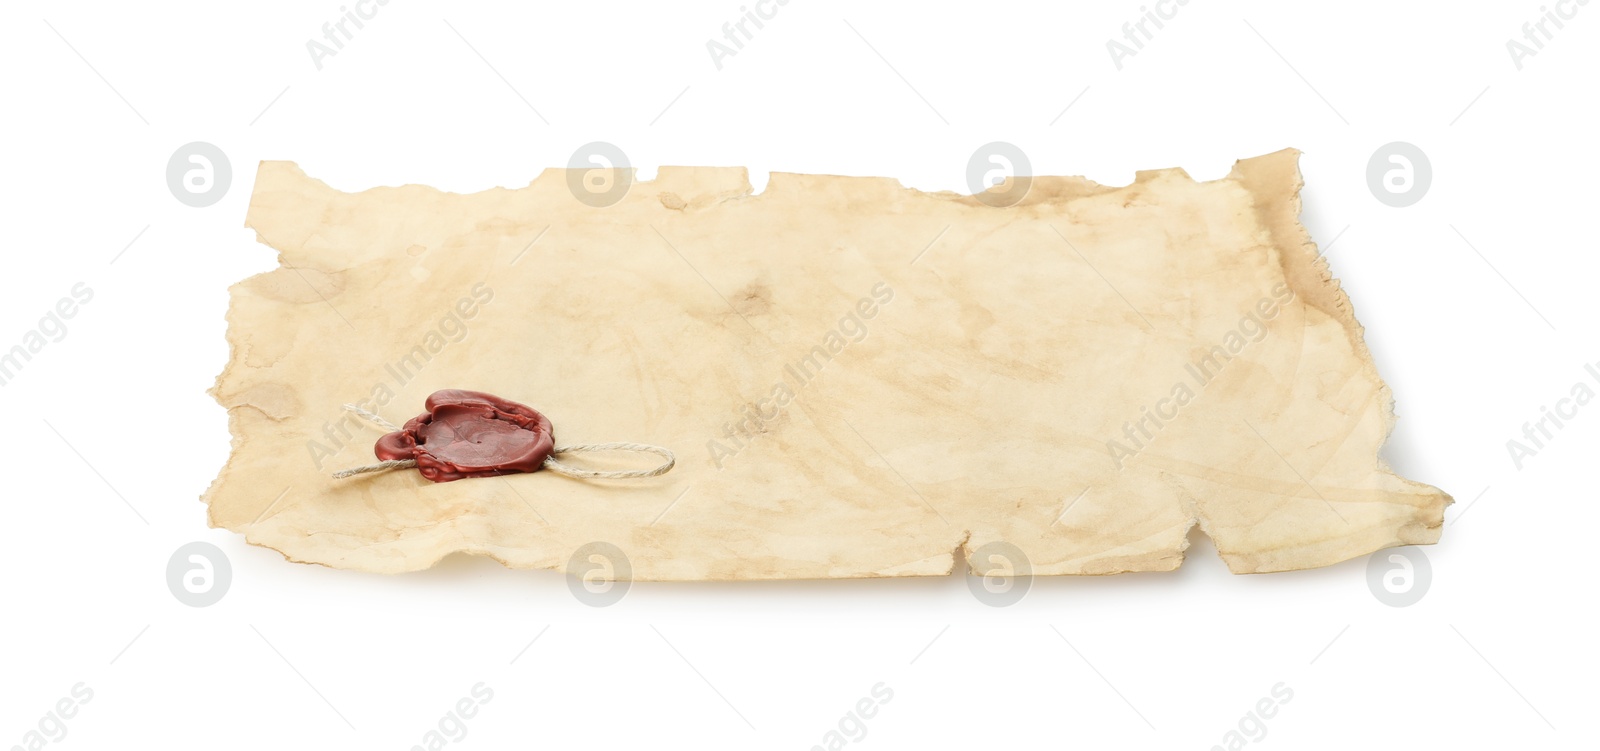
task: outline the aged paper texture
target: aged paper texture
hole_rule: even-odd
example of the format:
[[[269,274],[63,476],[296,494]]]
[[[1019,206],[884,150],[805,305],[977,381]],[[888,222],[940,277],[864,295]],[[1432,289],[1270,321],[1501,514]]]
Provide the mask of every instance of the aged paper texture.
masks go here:
[[[246,224],[279,254],[280,268],[234,285],[228,317],[231,358],[211,393],[229,412],[233,454],[205,496],[211,521],[298,561],[380,573],[423,570],[454,551],[490,556],[514,568],[564,569],[576,549],[598,540],[622,549],[637,580],[724,580],[938,575],[991,542],[1020,549],[1037,575],[1174,570],[1183,560],[1189,529],[1198,523],[1236,574],[1324,567],[1389,546],[1436,542],[1448,494],[1395,475],[1377,456],[1394,422],[1391,394],[1377,373],[1348,300],[1299,222],[1298,153],[1291,150],[1240,161],[1226,179],[1197,183],[1180,169],[1140,172],[1133,184],[1115,188],[1072,177],[1037,177],[1022,203],[1001,209],[964,195],[908,190],[892,179],[778,174],[755,196],[741,168],[667,168],[603,209],[575,200],[565,170],[548,170],[526,187],[459,195],[417,185],[341,193],[286,162],[261,163]],[[544,472],[434,484],[407,469],[334,481],[333,470],[370,463],[380,431],[341,409],[352,402],[401,424],[439,388],[483,390],[539,409],[552,419],[557,444],[633,441],[671,447],[679,461],[670,474],[641,480],[583,481]],[[602,469],[636,466],[627,456],[585,454],[571,460]]]

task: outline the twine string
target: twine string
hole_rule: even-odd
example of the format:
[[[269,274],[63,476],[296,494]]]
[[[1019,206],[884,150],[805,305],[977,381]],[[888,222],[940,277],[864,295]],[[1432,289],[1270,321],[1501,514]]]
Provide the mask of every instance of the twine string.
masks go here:
[[[357,475],[371,473],[382,472],[394,469],[410,468],[416,466],[416,459],[404,459],[402,460],[387,460],[373,464],[338,470],[331,475],[336,479],[342,479]]]
[[[343,408],[389,432],[395,432],[402,429],[397,426],[380,416],[356,405],[350,404],[343,404]]]
[[[545,459],[543,468],[569,477],[588,479],[620,479],[654,477],[663,474],[675,467],[675,455],[668,449],[653,445],[625,442],[614,442],[597,444],[582,444],[555,448],[550,456]],[[557,455],[598,451],[625,451],[656,454],[664,458],[664,462],[652,469],[638,470],[595,470],[585,469],[564,463],[556,459]]]

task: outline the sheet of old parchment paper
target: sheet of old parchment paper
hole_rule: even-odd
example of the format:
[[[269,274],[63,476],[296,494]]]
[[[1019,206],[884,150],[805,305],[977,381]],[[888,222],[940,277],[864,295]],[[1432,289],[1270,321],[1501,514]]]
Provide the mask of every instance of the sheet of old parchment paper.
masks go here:
[[[1377,455],[1393,424],[1391,394],[1377,374],[1348,301],[1299,222],[1297,151],[1242,160],[1227,178],[1198,184],[1180,169],[1143,172],[1125,188],[1069,177],[1037,177],[1022,203],[1002,209],[962,195],[908,190],[892,179],[778,174],[755,196],[741,168],[668,168],[604,209],[575,200],[564,170],[547,170],[526,188],[457,195],[418,185],[340,193],[287,162],[261,163],[246,224],[280,254],[280,268],[234,285],[228,318],[231,359],[212,392],[230,414],[233,454],[205,496],[211,521],[298,561],[381,573],[425,569],[455,550],[491,556],[511,567],[563,569],[579,546],[601,540],[623,550],[637,580],[716,580],[937,575],[990,542],[1016,546],[1039,575],[1171,570],[1181,564],[1190,528],[1198,522],[1236,574],[1326,566],[1388,546],[1436,542],[1449,495],[1394,475]],[[676,450],[677,469],[650,480],[581,481],[545,472],[435,484],[408,470],[334,481],[330,471],[371,462],[378,430],[340,409],[349,401],[400,424],[437,388],[485,390],[547,413],[559,444],[634,440]],[[571,460],[609,469],[641,464],[590,453]]]

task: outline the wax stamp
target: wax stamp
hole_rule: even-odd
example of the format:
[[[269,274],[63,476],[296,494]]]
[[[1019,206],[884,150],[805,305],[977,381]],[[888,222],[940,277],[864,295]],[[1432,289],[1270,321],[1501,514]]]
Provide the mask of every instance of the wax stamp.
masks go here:
[[[447,482],[467,478],[536,471],[542,467],[554,448],[551,425],[548,419],[530,407],[482,392],[450,389],[434,392],[425,402],[426,412],[408,421],[400,430],[386,434],[377,441],[373,452],[381,460],[388,461],[412,459],[423,476],[435,482]]]

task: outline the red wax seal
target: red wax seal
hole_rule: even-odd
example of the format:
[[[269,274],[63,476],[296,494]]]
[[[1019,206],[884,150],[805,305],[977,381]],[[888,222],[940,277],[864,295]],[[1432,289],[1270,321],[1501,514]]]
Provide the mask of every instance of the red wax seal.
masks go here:
[[[383,461],[415,459],[418,471],[427,479],[437,482],[539,470],[554,448],[551,425],[547,418],[530,407],[481,392],[449,389],[435,392],[425,401],[427,412],[407,422],[400,431],[387,434],[378,440],[374,449],[375,455]]]

